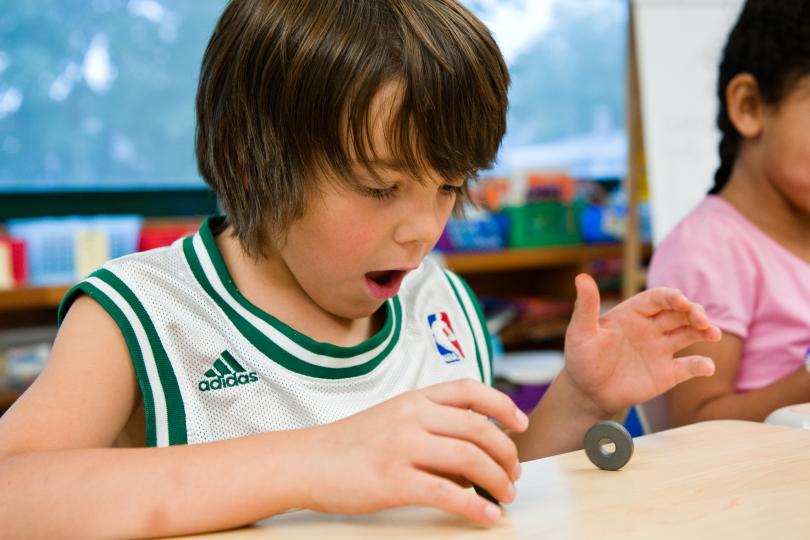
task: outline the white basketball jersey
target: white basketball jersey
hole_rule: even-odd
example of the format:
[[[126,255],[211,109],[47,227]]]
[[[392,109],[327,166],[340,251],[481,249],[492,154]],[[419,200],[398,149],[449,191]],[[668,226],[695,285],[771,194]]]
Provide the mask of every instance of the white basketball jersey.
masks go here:
[[[151,446],[207,442],[265,432],[309,427],[339,420],[404,392],[442,382],[471,377],[491,385],[490,343],[483,317],[472,293],[459,277],[428,261],[406,276],[398,295],[385,303],[387,315],[383,327],[372,338],[356,346],[346,348],[312,340],[248,302],[235,287],[216,245],[211,225],[216,218],[208,218],[196,235],[179,240],[170,246],[112,260],[68,292],[59,309],[60,322],[74,300],[82,293],[93,297],[116,322],[125,338],[141,390],[146,418],[147,443]]]

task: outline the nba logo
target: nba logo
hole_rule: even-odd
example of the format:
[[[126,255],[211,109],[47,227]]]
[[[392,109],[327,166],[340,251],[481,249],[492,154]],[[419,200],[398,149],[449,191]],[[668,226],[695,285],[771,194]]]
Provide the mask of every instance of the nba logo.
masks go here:
[[[427,321],[433,335],[434,342],[439,353],[446,364],[458,362],[464,358],[462,350],[458,341],[451,323],[446,312],[428,314]]]

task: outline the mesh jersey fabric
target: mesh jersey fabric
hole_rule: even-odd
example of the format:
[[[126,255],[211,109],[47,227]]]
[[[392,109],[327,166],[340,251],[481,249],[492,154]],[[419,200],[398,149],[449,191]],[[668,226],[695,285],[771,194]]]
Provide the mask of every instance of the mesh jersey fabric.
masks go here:
[[[141,392],[146,418],[147,446],[202,443],[266,432],[310,427],[343,419],[401,393],[441,382],[470,378],[492,384],[490,344],[485,322],[475,297],[462,279],[428,260],[406,276],[397,295],[385,303],[386,320],[382,328],[368,340],[354,347],[341,347],[312,340],[256,307],[239,293],[216,246],[212,226],[220,217],[207,218],[197,234],[176,241],[173,245],[111,260],[68,292],[59,308],[60,323],[73,301],[83,293],[95,299],[115,321],[126,341]]]

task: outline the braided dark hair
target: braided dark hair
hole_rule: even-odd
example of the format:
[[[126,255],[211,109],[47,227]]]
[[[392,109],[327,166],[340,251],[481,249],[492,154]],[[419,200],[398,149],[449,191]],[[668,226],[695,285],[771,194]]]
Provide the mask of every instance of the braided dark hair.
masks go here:
[[[747,0],[727,39],[719,69],[717,91],[719,102],[717,125],[721,133],[719,148],[720,165],[715,174],[715,183],[709,194],[719,193],[728,181],[739,150],[741,137],[729,118],[727,110],[726,89],[731,80],[740,73],[749,73],[756,79],[761,97],[766,104],[773,106],[778,104],[801,78],[810,73],[810,0]]]

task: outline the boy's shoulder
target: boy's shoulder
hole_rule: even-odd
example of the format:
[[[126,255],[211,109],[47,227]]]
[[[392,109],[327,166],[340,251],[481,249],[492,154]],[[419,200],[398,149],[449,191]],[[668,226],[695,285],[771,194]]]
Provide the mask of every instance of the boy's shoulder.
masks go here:
[[[118,275],[127,276],[147,274],[158,275],[169,278],[185,273],[185,262],[183,251],[183,242],[186,238],[181,238],[170,245],[130,254],[107,261],[100,267],[98,271],[112,272]]]
[[[62,321],[72,303],[82,294],[89,294],[95,297],[109,296],[117,291],[127,298],[141,298],[145,295],[155,295],[168,294],[168,291],[177,291],[177,284],[189,282],[189,272],[184,259],[182,243],[185,239],[179,239],[169,246],[155,248],[150,250],[130,254],[107,261],[69,290],[60,304],[58,311],[58,321]]]

